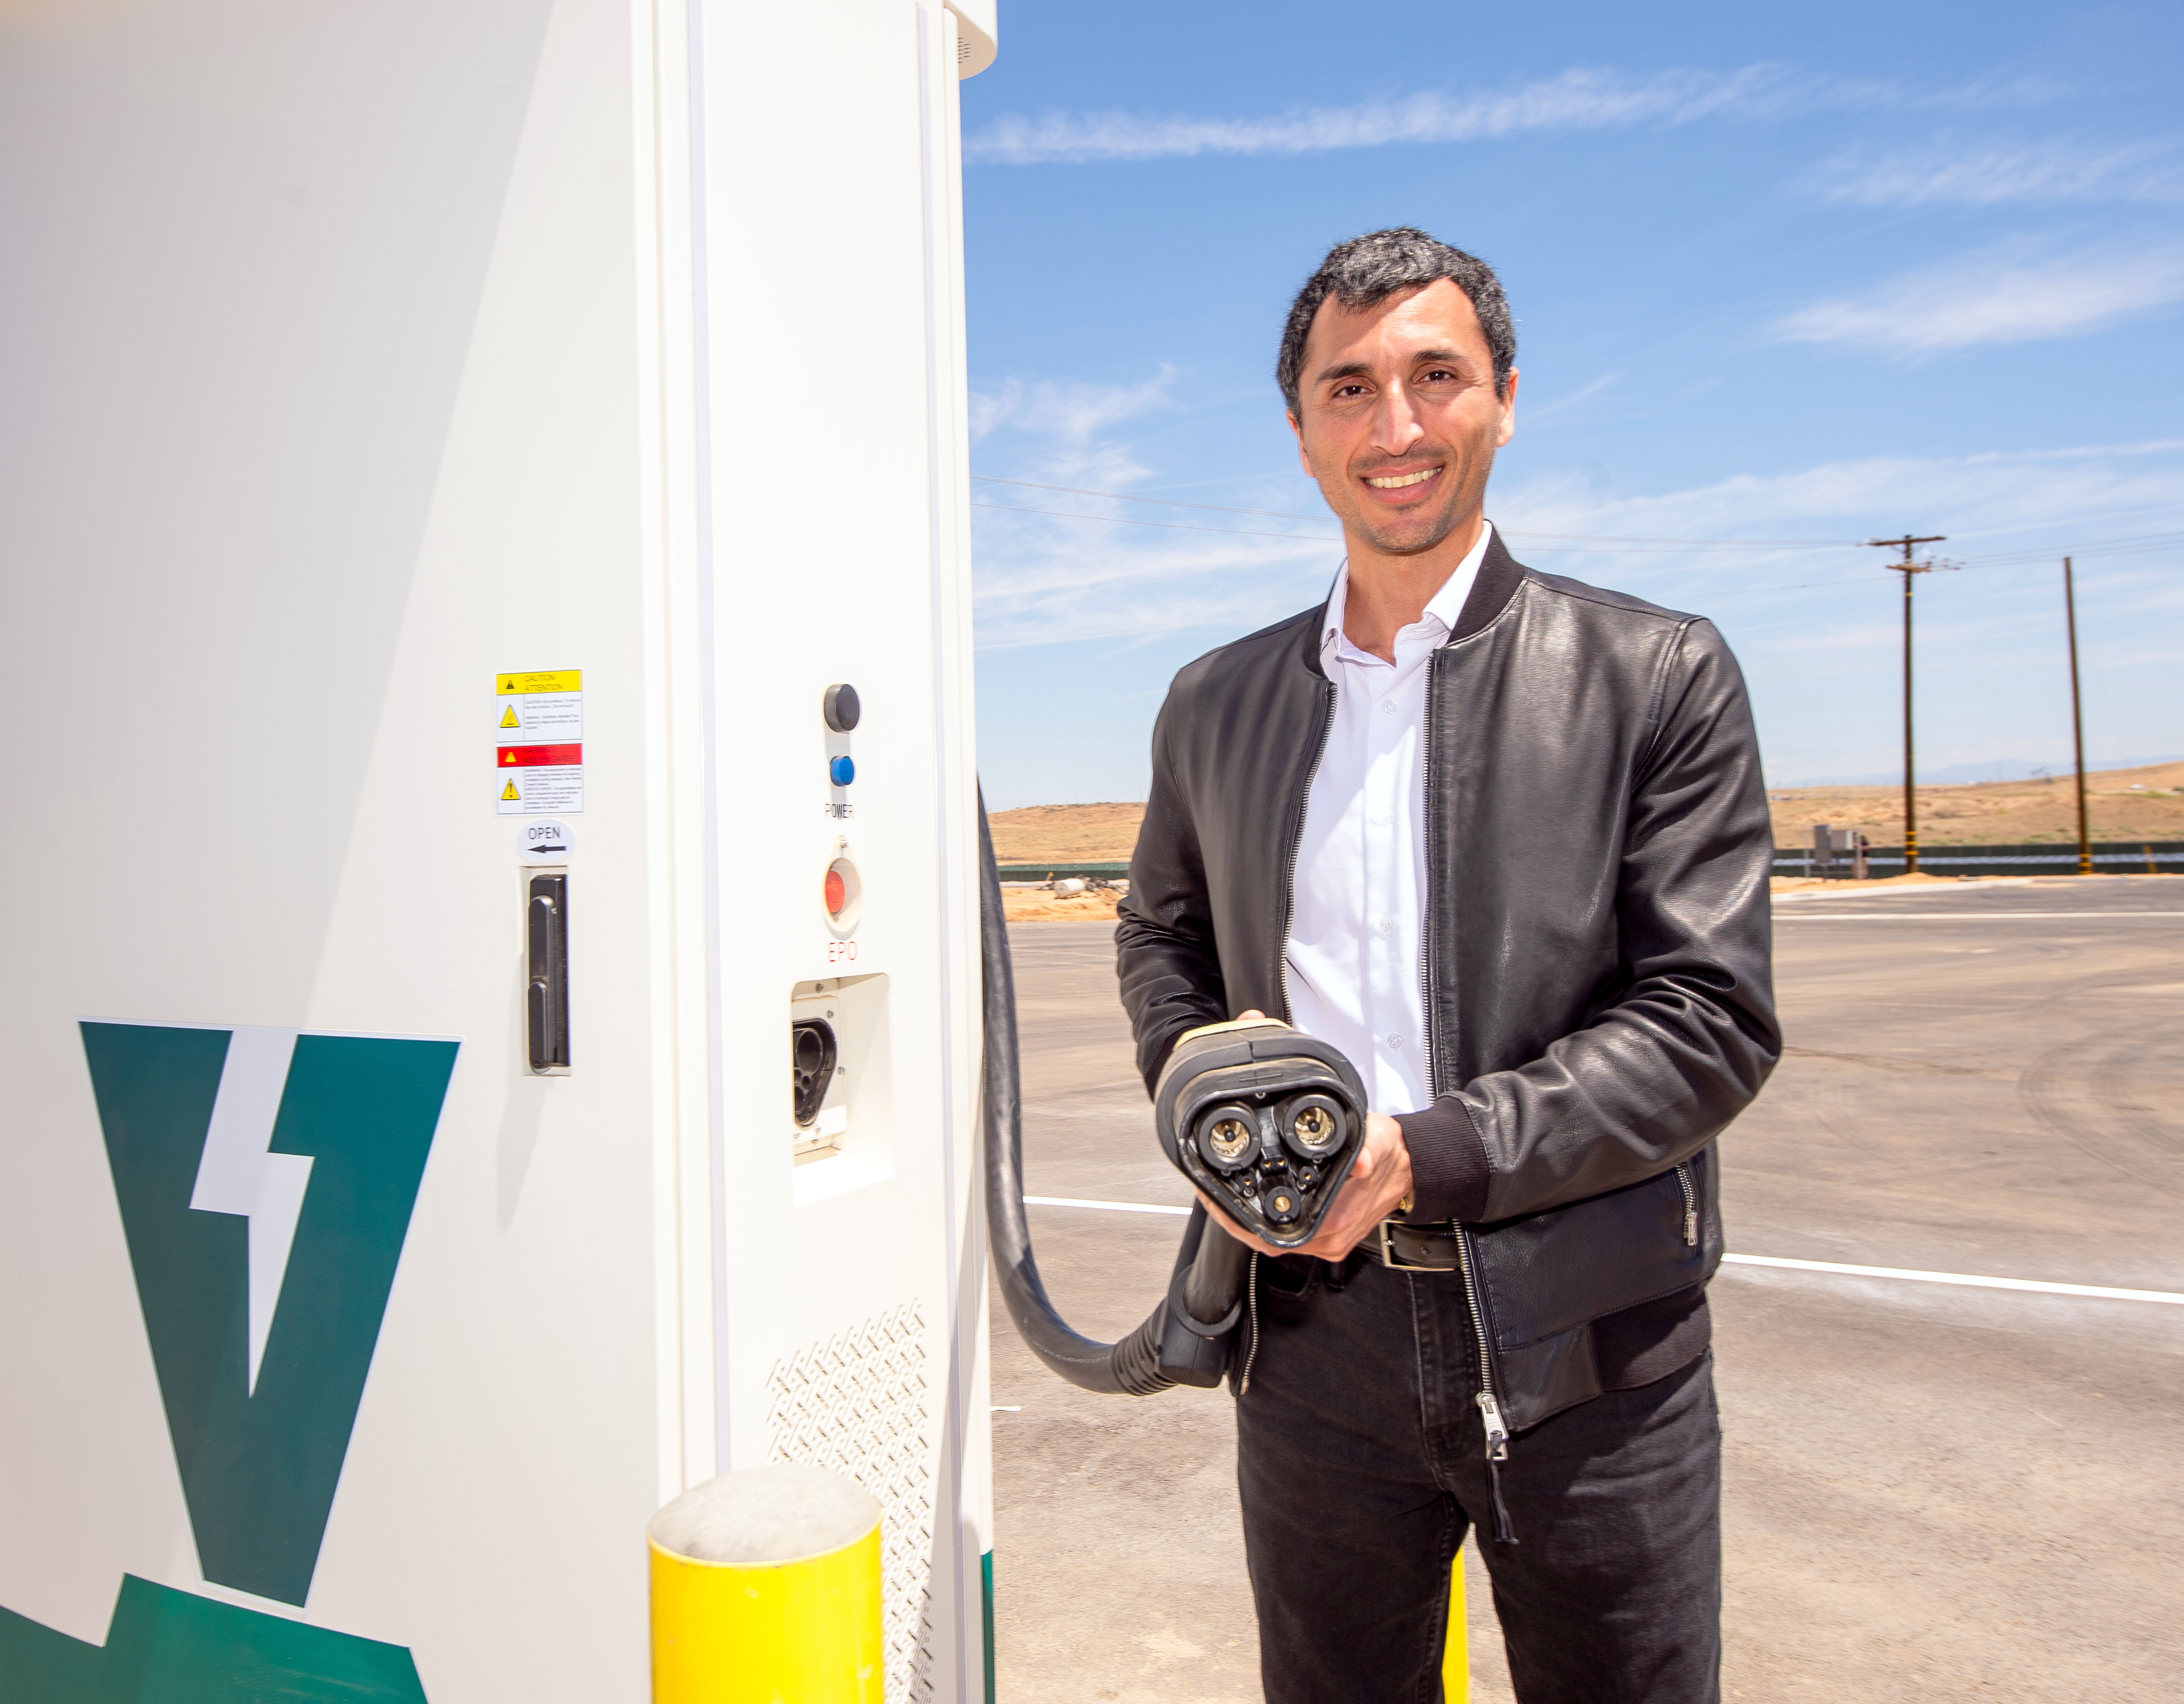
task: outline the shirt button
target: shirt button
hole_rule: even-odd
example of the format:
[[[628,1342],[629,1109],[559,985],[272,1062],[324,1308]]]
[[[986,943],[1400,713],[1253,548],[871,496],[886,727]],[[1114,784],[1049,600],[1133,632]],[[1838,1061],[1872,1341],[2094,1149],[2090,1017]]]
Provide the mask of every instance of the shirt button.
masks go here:
[[[1374,824],[1379,826],[1389,826],[1392,821],[1392,813],[1386,811],[1382,811],[1374,814],[1372,820]]]
[[[1396,713],[1397,708],[1392,701],[1384,701],[1382,706],[1383,714],[1392,715]]]
[[[1398,1034],[1391,1033],[1387,1039],[1389,1047],[1392,1049],[1400,1050],[1402,1046],[1402,1037]]]
[[[1383,916],[1377,920],[1377,929],[1384,935],[1390,933],[1394,926],[1394,919],[1390,916]]]

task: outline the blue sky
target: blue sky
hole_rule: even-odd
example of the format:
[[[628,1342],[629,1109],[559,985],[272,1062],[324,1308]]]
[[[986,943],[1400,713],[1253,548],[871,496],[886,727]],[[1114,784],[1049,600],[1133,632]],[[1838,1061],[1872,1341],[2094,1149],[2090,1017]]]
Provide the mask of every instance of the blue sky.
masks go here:
[[[982,769],[993,806],[1145,797],[1147,735],[1170,676],[1193,656],[1318,601],[1340,560],[1339,533],[1298,467],[1270,370],[1286,301],[1332,242],[1381,226],[1416,223],[1496,265],[1518,319],[1518,435],[1499,461],[1487,507],[1522,561],[1714,618],[1744,662],[1774,780],[1890,773],[1899,758],[1899,582],[1858,539],[1936,532],[1960,569],[1919,580],[1920,771],[2068,764],[2070,743],[2059,557],[2076,555],[2088,746],[2096,761],[2184,753],[2184,9],[2172,4],[1357,8],[1211,0],[1160,9],[1004,0],[1000,60],[964,88]]]

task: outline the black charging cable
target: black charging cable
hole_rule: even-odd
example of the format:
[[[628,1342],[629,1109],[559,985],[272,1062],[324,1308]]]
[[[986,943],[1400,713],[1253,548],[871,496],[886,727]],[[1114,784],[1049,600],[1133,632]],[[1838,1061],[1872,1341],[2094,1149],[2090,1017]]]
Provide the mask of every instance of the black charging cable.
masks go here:
[[[1034,1259],[1023,1199],[1021,1088],[1012,966],[998,872],[981,788],[979,799],[981,956],[984,1010],[981,1095],[989,1251],[1009,1312],[1025,1343],[1050,1369],[1078,1388],[1106,1394],[1148,1395],[1183,1382],[1209,1386],[1218,1382],[1245,1279],[1241,1245],[1225,1237],[1206,1238],[1204,1206],[1194,1206],[1171,1281],[1170,1296],[1203,1297],[1210,1324],[1171,1316],[1171,1302],[1164,1299],[1132,1333],[1112,1345],[1085,1338],[1063,1320],[1045,1290]],[[1199,1260],[1202,1245],[1217,1260]]]

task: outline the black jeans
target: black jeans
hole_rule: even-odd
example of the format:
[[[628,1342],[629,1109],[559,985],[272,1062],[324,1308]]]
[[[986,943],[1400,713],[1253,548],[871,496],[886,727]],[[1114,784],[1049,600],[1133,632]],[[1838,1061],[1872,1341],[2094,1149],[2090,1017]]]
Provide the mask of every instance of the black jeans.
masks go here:
[[[1478,1407],[1478,1353],[1456,1273],[1403,1273],[1357,1255],[1344,1266],[1260,1261],[1258,1339],[1239,1404],[1239,1473],[1248,1560],[1260,1624],[1263,1688],[1268,1704],[1438,1704],[1452,1561],[1468,1528],[1476,1527],[1521,1704],[1716,1704],[1719,1696],[1719,1433],[1708,1354],[1649,1385],[1603,1394],[1513,1437],[1498,1478],[1515,1544],[1498,1542]]]

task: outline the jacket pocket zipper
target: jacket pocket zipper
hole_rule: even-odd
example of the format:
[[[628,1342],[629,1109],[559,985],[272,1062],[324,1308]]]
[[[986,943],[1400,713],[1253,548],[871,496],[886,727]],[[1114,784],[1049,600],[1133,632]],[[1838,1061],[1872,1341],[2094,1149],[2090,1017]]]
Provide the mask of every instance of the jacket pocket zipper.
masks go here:
[[[1476,1338],[1480,1365],[1480,1389],[1476,1399],[1484,1422],[1486,1459],[1490,1462],[1507,1461],[1508,1434],[1500,1408],[1494,1370],[1490,1338],[1487,1331],[1473,1262],[1470,1232],[1460,1224],[1456,1227],[1459,1270]]]
[[[1479,1357],[1480,1387],[1475,1399],[1483,1422],[1485,1455],[1494,1514],[1495,1536],[1499,1542],[1514,1545],[1517,1541],[1502,1492],[1499,1466],[1508,1459],[1509,1431],[1499,1400],[1492,1344],[1476,1274],[1470,1229],[1459,1222],[1455,1225],[1460,1275],[1476,1338]]]
[[[1683,1240],[1687,1246],[1697,1247],[1700,1240],[1700,1225],[1696,1188],[1691,1163],[1684,1162],[1674,1168],[1684,1194],[1685,1208],[1682,1226]]]

